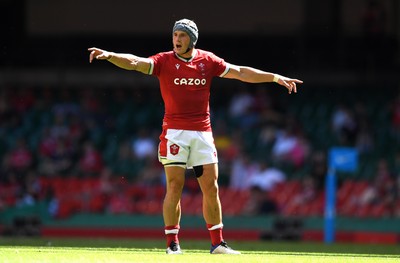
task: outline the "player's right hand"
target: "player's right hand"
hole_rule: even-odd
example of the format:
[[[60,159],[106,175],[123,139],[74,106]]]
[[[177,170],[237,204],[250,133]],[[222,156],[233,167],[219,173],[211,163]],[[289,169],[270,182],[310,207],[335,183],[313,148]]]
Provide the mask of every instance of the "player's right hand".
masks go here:
[[[93,59],[104,60],[108,59],[113,55],[110,52],[100,49],[93,47],[92,48],[88,48],[88,51],[90,51],[89,62],[92,63]]]

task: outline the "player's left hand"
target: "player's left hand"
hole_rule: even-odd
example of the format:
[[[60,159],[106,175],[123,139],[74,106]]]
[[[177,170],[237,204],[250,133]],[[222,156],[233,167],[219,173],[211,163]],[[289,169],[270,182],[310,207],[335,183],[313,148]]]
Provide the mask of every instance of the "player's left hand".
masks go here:
[[[287,88],[289,94],[293,93],[291,92],[297,93],[297,85],[295,84],[302,84],[303,82],[302,80],[294,79],[282,76],[279,76],[278,81],[277,83]]]

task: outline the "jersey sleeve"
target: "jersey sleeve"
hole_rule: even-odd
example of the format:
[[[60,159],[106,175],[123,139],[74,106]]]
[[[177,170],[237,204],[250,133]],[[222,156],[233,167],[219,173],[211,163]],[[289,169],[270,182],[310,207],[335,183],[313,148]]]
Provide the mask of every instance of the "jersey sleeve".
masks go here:
[[[225,60],[221,58],[212,53],[210,53],[210,56],[213,61],[214,62],[216,66],[215,71],[215,75],[221,77],[222,77],[228,73],[229,69],[229,64],[224,61]]]
[[[150,68],[148,73],[149,75],[153,75],[158,76],[160,73],[160,69],[162,64],[163,64],[162,62],[165,56],[165,54],[163,53],[159,53],[149,57],[150,61]]]

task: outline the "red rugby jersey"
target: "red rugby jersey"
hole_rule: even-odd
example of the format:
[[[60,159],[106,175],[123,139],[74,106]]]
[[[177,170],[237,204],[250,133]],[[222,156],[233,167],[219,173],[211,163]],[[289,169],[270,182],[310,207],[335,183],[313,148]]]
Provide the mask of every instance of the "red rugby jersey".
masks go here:
[[[196,49],[193,56],[190,60],[186,60],[177,56],[173,51],[159,53],[150,57],[151,61],[151,67],[149,73],[158,77],[160,85],[161,93],[165,106],[165,112],[163,122],[163,128],[167,128],[200,131],[211,131],[209,102],[211,81],[214,77],[218,76],[222,77],[228,72],[229,68],[228,64],[222,59],[210,52],[202,50]]]

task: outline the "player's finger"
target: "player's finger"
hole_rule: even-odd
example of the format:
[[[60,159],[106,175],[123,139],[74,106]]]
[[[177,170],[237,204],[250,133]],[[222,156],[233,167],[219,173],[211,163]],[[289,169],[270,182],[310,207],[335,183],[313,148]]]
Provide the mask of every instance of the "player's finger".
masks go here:
[[[291,94],[292,90],[292,88],[290,84],[284,80],[282,80],[282,81],[284,85],[288,90],[289,94]]]
[[[107,58],[107,56],[105,52],[101,52],[100,54],[96,56],[96,59],[101,60],[103,60]]]
[[[297,93],[297,89],[296,82],[294,82],[292,83],[293,87],[293,92],[296,93]]]
[[[94,47],[90,47],[92,48],[88,48],[88,51],[101,51],[101,49]]]
[[[293,78],[293,82],[302,84],[304,82],[302,80],[294,79]]]
[[[89,62],[92,63],[95,51],[93,50],[90,54],[89,58]]]

